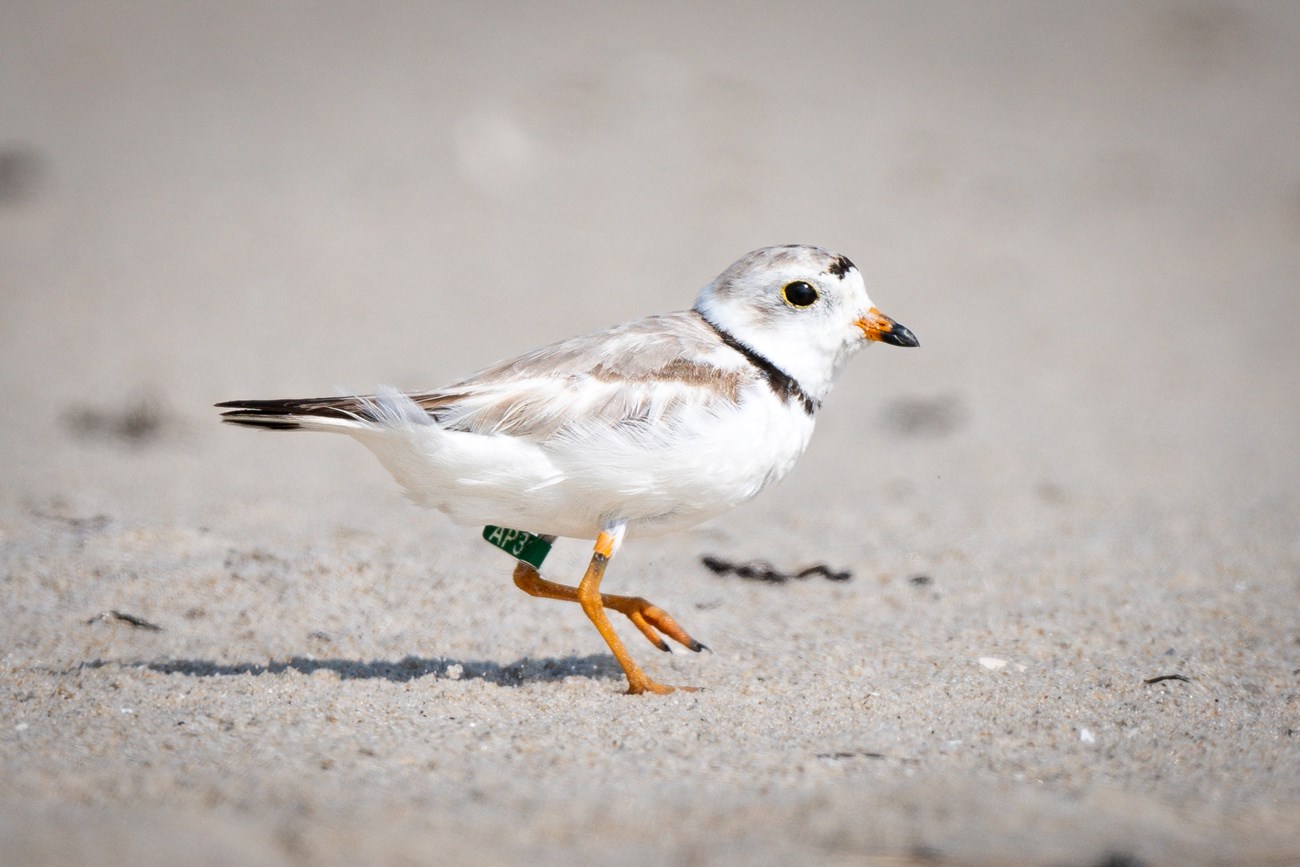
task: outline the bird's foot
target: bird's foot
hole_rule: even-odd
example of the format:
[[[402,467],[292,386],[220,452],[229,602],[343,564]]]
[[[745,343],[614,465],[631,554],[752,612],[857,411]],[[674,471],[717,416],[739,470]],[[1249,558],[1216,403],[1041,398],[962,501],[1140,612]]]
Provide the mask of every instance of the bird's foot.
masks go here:
[[[625,694],[634,695],[648,693],[664,695],[678,691],[691,692],[699,691],[699,687],[687,686],[673,686],[661,684],[642,674],[640,678],[629,675],[629,686]]]
[[[641,597],[621,597],[606,595],[603,600],[604,605],[627,616],[650,643],[666,653],[672,651],[659,632],[690,650],[696,652],[707,650],[707,646],[692,638],[668,613]]]

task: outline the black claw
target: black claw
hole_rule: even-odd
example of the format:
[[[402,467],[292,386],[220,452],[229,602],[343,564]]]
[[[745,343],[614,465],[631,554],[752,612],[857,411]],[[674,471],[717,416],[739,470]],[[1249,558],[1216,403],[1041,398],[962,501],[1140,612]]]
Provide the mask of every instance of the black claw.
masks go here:
[[[659,639],[655,646],[663,652],[672,653],[672,649],[671,646],[661,639]]]
[[[706,650],[712,653],[712,649],[702,643],[692,639],[692,643],[687,647],[691,650],[697,653]]]

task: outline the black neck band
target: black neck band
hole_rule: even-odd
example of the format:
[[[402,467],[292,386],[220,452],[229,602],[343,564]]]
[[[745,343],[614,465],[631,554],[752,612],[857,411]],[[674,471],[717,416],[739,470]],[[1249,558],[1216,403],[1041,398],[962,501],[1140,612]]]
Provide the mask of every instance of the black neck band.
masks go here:
[[[753,365],[763,373],[771,389],[777,396],[785,400],[794,399],[798,401],[809,416],[813,416],[820,404],[806,393],[797,381],[774,364],[770,360],[739,340],[733,335],[712,322],[696,309],[694,312],[715,332],[724,343],[741,354]]]

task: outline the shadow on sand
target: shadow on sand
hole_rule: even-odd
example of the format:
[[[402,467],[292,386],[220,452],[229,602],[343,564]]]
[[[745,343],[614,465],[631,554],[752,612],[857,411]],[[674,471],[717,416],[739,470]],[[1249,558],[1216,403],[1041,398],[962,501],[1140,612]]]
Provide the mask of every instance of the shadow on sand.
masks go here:
[[[333,671],[342,680],[380,678],[395,682],[404,682],[428,676],[460,680],[481,680],[501,686],[517,686],[541,682],[557,682],[573,675],[604,680],[621,680],[624,674],[612,656],[596,654],[582,657],[572,656],[560,658],[523,658],[507,664],[485,661],[407,656],[397,661],[294,657],[288,660],[262,663],[223,663],[198,659],[183,659],[155,661],[107,660],[99,659],[87,661],[77,667],[82,670],[110,667],[143,668],[160,673],[204,677],[276,675],[292,670],[308,676],[319,670]]]

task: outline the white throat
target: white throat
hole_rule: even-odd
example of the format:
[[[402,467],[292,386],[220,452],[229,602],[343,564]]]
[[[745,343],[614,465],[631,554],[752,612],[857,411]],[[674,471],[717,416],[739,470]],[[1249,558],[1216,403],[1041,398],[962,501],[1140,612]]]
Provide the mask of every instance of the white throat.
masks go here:
[[[826,397],[855,346],[845,340],[843,334],[827,333],[823,330],[774,327],[749,309],[721,303],[706,290],[693,307],[706,321],[734,339],[792,381],[816,404],[820,404]]]

